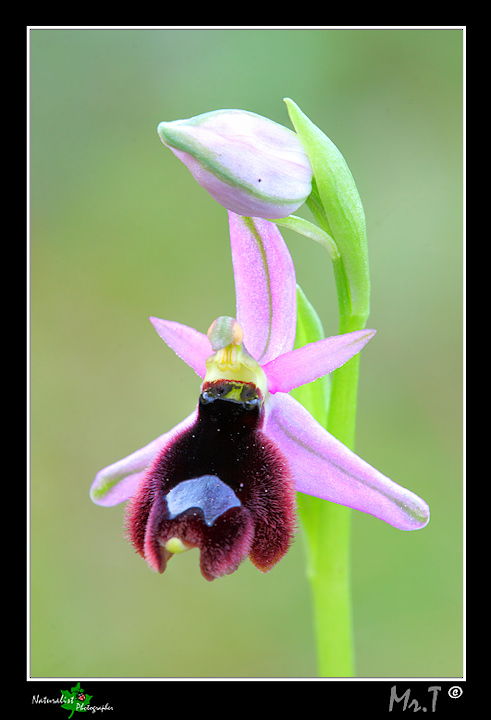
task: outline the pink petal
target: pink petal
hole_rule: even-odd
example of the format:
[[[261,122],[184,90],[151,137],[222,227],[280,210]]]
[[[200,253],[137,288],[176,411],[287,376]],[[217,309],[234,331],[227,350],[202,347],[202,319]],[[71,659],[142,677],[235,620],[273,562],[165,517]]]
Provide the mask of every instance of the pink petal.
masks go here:
[[[236,291],[237,309],[237,320],[244,331],[244,344],[250,354],[262,365],[293,348],[296,329],[296,283],[294,266],[288,249],[276,225],[260,218],[247,218],[229,212],[230,234]]]
[[[135,492],[140,481],[144,476],[148,468],[165,446],[173,441],[174,437],[196,421],[197,409],[191,415],[172,429],[139,450],[105,468],[97,473],[90,490],[90,496],[93,502],[102,506],[112,506],[128,500]]]
[[[376,330],[361,330],[320,340],[291,351],[280,356],[263,366],[268,382],[268,389],[271,393],[282,392],[286,393],[293,389],[322,377],[340,367],[360,351],[375,334]]]
[[[151,317],[150,320],[159,335],[174,352],[185,362],[203,379],[206,373],[206,359],[214,353],[210,342],[207,335],[185,325],[176,322],[168,321],[157,318]]]
[[[298,491],[353,508],[372,515],[402,530],[415,530],[423,527],[429,522],[429,508],[423,500],[410,491],[395,483],[365,462],[325,430],[310,414],[307,410],[289,395],[279,393],[269,397],[265,431],[277,444],[286,457],[292,471]]]

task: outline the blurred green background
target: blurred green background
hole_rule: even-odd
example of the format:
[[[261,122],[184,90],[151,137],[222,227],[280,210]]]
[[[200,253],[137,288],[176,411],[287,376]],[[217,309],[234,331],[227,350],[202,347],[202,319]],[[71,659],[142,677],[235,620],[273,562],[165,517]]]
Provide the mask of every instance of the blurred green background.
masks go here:
[[[368,324],[379,332],[363,353],[356,447],[359,454],[386,474],[428,500],[433,519],[423,532],[404,533],[353,510],[353,592],[358,676],[371,677],[455,677],[462,676],[462,32],[458,30],[198,29],[35,29],[30,31],[31,169],[31,676],[38,677],[307,677],[316,675],[315,646],[301,532],[288,556],[265,576],[246,562],[234,575],[209,583],[200,575],[196,550],[173,559],[164,575],[153,574],[123,538],[123,506],[105,509],[92,504],[87,493],[96,471],[152,440],[191,412],[197,400],[200,379],[165,346],[147,319],[151,315],[183,322],[205,332],[215,317],[236,312],[226,212],[197,185],[186,168],[159,141],[156,124],[226,107],[251,110],[291,127],[282,97],[289,96],[338,145],[353,172],[366,210],[372,279],[372,313]],[[337,314],[330,263],[323,248],[284,230],[297,269],[298,281],[320,313],[327,333],[336,334]]]

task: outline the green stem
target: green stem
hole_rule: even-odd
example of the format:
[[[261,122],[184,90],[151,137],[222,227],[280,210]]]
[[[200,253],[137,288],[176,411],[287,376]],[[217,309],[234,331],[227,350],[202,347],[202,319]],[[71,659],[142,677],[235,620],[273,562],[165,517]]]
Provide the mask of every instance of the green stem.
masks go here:
[[[309,514],[308,526],[306,526],[309,561],[307,573],[310,581],[313,601],[314,622],[317,646],[318,668],[318,677],[354,677],[354,659],[351,602],[350,569],[350,509],[315,498],[302,496],[305,511]]]
[[[308,562],[307,574],[311,583],[318,661],[318,672],[320,677],[353,677],[355,673],[354,646],[352,620],[350,561],[350,544],[351,512],[349,508],[308,496],[301,495],[300,517],[305,530]],[[354,444],[359,363],[359,355],[355,357],[333,373],[327,419],[318,417],[332,434],[352,449]],[[364,327],[365,319],[351,315],[351,302],[348,284],[342,260],[338,257],[333,262],[338,298],[340,320],[339,333],[350,332]]]

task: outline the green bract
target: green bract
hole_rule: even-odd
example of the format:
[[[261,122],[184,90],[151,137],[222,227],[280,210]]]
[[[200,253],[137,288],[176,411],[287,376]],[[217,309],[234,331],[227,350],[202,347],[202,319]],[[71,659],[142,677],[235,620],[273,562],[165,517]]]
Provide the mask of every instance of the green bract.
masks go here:
[[[346,287],[342,301],[344,305],[344,314],[351,317],[357,327],[363,327],[369,314],[370,290],[365,216],[360,197],[350,170],[342,154],[327,136],[317,127],[308,118],[292,100],[287,98],[285,100],[292,123],[308,155],[313,171],[315,183],[312,194],[309,199],[309,205],[319,224],[334,240],[340,255],[342,267],[335,268],[338,274],[346,273]]]
[[[304,405],[318,422],[325,426],[327,419],[331,382],[331,375],[327,374],[311,383],[302,386],[291,391],[292,396]],[[297,328],[295,340],[295,348],[302,347],[310,343],[323,339],[325,336],[321,321],[316,311],[299,285],[297,283]]]

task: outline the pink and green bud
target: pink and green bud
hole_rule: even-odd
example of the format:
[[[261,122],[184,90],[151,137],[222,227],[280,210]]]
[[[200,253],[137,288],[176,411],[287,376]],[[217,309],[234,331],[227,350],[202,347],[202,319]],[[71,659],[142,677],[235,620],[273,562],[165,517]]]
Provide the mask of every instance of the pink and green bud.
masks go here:
[[[312,179],[312,168],[308,157],[296,134],[283,126],[254,113],[240,110],[217,110],[188,119],[159,123],[158,130],[161,140],[188,168],[198,183],[208,191],[217,202],[238,215],[268,219],[284,218],[296,211],[306,200],[311,193]]]

